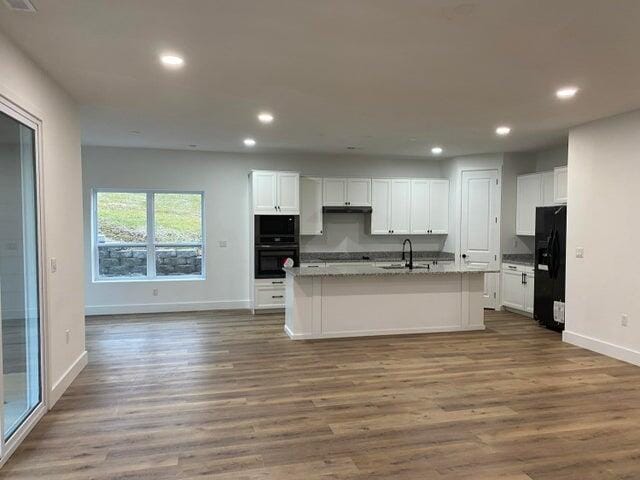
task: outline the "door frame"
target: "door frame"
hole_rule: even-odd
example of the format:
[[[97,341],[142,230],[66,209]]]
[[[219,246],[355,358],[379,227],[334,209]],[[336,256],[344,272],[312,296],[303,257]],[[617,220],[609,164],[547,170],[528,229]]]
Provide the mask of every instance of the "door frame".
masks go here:
[[[6,443],[4,439],[4,414],[2,405],[0,405],[0,467],[2,467],[25,438],[47,411],[49,403],[48,348],[49,331],[48,322],[48,304],[46,276],[48,271],[46,267],[44,209],[43,165],[42,160],[44,148],[42,138],[43,122],[37,115],[17,104],[0,92],[0,111],[8,116],[34,130],[34,154],[35,158],[34,167],[35,172],[36,214],[37,237],[38,293],[40,365],[40,381],[41,397],[40,402],[27,417]],[[1,352],[2,340],[0,328],[0,372],[2,372],[2,356]],[[4,398],[3,383],[0,380],[0,399]]]

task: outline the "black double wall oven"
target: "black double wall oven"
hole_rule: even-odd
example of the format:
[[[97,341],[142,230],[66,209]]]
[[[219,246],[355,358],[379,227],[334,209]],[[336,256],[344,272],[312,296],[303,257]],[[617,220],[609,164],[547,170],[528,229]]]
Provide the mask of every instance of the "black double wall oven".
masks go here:
[[[299,266],[299,215],[254,215],[255,223],[254,228],[255,236],[254,240],[255,250],[255,278],[281,278],[286,275],[282,269],[285,261],[289,258],[293,260],[295,266]]]

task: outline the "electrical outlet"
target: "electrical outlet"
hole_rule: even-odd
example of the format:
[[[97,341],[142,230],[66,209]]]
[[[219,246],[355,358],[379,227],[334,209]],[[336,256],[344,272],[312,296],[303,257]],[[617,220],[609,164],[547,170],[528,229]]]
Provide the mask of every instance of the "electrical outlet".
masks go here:
[[[51,258],[50,261],[50,267],[51,273],[56,273],[57,271],[57,259],[55,258]]]
[[[627,327],[628,325],[628,315],[626,314],[622,314],[621,319],[621,326],[623,327]]]
[[[582,247],[577,247],[576,250],[576,258],[583,258],[584,256],[584,248]]]
[[[153,296],[158,296],[159,292],[157,288],[154,288],[152,292],[153,294]]]
[[[65,332],[66,345],[67,344],[69,344],[70,340],[70,331],[68,328]]]
[[[220,248],[223,248],[227,247],[227,242],[226,240],[222,240],[218,242]]]

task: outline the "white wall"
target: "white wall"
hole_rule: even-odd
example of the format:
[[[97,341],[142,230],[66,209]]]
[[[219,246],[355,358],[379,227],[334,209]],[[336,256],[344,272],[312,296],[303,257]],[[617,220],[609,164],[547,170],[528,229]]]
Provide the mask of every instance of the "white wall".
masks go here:
[[[568,162],[568,219],[566,295],[566,329],[563,336],[566,341],[640,365],[640,265],[637,254],[640,225],[637,219],[640,198],[640,110],[630,113],[590,123],[571,130],[569,137]],[[584,247],[584,259],[575,258],[576,247]],[[628,327],[621,326],[621,316],[628,313]]]
[[[206,263],[207,279],[199,281],[176,280],[92,283],[90,261],[85,270],[87,312],[92,314],[122,312],[135,312],[185,309],[248,308],[250,295],[249,232],[248,175],[251,169],[294,170],[308,175],[325,176],[407,177],[441,177],[440,162],[427,159],[413,159],[346,156],[304,155],[231,154],[190,151],[93,147],[84,147],[83,152],[85,219],[85,258],[91,259],[91,230],[90,205],[92,188],[128,188],[190,190],[205,192],[206,237],[207,241]],[[302,251],[371,250],[401,249],[400,237],[371,237],[365,233],[364,215],[327,215],[326,235],[318,238],[302,237],[301,244]],[[417,249],[439,250],[443,239],[430,240],[419,239],[413,247]],[[219,247],[219,240],[227,240],[227,247]],[[154,288],[158,288],[158,296],[151,295]]]
[[[80,132],[76,106],[72,99],[5,37],[0,32],[0,94],[40,119],[43,126],[42,152],[43,210],[45,228],[44,235],[46,256],[57,258],[58,270],[55,274],[44,272],[47,286],[47,318],[48,326],[46,338],[48,363],[48,388],[50,392],[50,406],[56,401],[86,362],[84,327],[84,307],[83,256],[79,254],[83,247]],[[65,330],[70,330],[70,343],[66,343]]]
[[[552,147],[534,152],[532,154],[535,160],[535,172],[541,172],[553,170],[556,167],[567,165],[568,153],[568,143],[563,143],[563,144]]]
[[[524,153],[513,153],[505,154],[502,176],[501,235],[502,254],[525,253],[533,253],[534,237],[520,236],[516,236],[516,216],[517,194],[517,176],[522,174],[531,173],[536,171],[536,162],[535,153],[528,152]]]

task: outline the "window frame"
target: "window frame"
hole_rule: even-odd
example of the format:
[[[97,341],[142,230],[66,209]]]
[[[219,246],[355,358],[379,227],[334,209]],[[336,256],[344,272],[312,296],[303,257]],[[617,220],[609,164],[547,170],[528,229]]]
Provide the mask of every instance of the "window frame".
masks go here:
[[[92,249],[92,283],[133,282],[198,281],[206,280],[206,260],[205,199],[205,192],[200,190],[177,190],[114,188],[92,187],[91,192],[91,199],[92,231],[91,235]],[[97,198],[99,193],[142,193],[146,195],[146,243],[136,243],[116,242],[105,244],[100,244],[98,238],[98,203]],[[155,243],[155,194],[183,194],[200,195],[201,207],[201,243]],[[147,252],[147,275],[141,276],[105,277],[100,275],[99,264],[99,247],[106,245],[116,247],[145,247]],[[156,272],[156,248],[170,248],[172,247],[200,247],[202,251],[201,274],[197,275],[174,275],[158,276]]]

